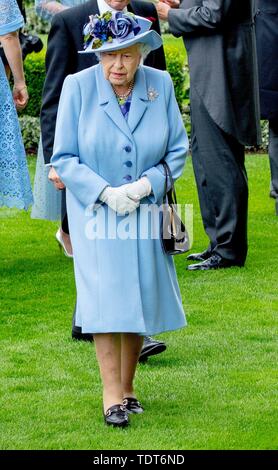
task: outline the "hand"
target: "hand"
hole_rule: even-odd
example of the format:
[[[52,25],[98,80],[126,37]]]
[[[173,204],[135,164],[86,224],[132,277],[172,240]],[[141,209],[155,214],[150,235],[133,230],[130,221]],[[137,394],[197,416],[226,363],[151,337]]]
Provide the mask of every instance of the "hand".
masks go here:
[[[128,197],[132,199],[134,201],[139,201],[145,197],[149,196],[152,190],[150,180],[145,176],[134,182],[128,185],[127,189],[127,193]]]
[[[54,0],[47,3],[42,3],[42,7],[46,9],[48,12],[54,15],[67,8],[67,7],[61,4]]]
[[[156,7],[159,19],[162,20],[167,21],[168,19],[168,14],[170,9],[171,9],[169,5],[160,1],[160,2],[155,5],[155,7]]]
[[[109,186],[105,188],[102,192],[99,197],[100,200],[105,203],[119,215],[124,215],[127,213],[131,213],[139,207],[139,201],[135,201],[131,199],[127,196],[127,188],[131,184],[127,184],[119,187],[114,188]]]
[[[160,1],[168,5],[172,8],[179,8],[180,4],[180,0],[162,0]]]
[[[65,188],[65,186],[62,181],[58,175],[56,171],[52,166],[49,172],[48,177],[48,178],[54,185],[57,190],[61,190]]]
[[[28,102],[29,98],[26,84],[24,83],[15,83],[13,89],[13,99],[17,110],[23,110],[26,106]]]

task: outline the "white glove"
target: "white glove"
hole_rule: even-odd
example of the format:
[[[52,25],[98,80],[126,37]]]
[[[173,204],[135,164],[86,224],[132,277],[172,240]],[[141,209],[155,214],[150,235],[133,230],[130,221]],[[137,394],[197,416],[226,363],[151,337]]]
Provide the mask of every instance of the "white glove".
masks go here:
[[[135,201],[131,199],[127,196],[127,187],[131,185],[127,184],[116,188],[108,186],[102,192],[99,197],[100,201],[105,203],[119,215],[125,215],[126,213],[130,213],[137,209],[139,206],[140,201]]]
[[[151,192],[152,189],[151,184],[149,180],[146,176],[144,176],[137,181],[136,181],[127,185],[127,195],[134,201],[139,201],[145,197],[149,196]]]

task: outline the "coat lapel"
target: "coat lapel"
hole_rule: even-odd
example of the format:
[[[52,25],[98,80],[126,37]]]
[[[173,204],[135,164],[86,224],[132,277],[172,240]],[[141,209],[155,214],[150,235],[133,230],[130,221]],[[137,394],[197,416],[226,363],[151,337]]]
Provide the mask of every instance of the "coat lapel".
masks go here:
[[[148,106],[148,100],[146,80],[144,71],[142,67],[139,67],[136,73],[136,79],[134,88],[132,96],[131,105],[128,117],[128,123],[131,133],[133,133],[143,116]]]

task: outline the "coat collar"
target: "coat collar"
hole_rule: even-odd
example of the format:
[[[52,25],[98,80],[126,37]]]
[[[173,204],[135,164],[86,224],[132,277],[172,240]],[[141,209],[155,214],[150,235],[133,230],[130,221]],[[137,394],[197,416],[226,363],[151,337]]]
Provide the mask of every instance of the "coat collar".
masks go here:
[[[124,118],[121,111],[110,83],[105,79],[101,63],[96,68],[96,82],[98,95],[99,105],[103,107],[104,110],[112,121],[116,124],[118,128],[126,134],[128,138],[132,140],[132,134],[143,116],[148,105],[148,99],[145,72],[143,67],[139,66],[135,76],[135,83],[133,91],[131,105],[127,122],[125,118]]]
[[[135,81],[135,85],[133,91],[130,110],[128,117],[128,124],[130,129],[133,134],[138,124],[142,118],[148,106],[148,100],[146,78],[144,68],[140,65],[136,73]]]

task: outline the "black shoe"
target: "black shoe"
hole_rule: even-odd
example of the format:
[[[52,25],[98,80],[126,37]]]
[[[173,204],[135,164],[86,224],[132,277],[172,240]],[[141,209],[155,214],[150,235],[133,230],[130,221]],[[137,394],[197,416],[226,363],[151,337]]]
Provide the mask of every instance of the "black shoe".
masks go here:
[[[125,408],[128,413],[132,413],[137,415],[141,413],[143,413],[144,409],[140,402],[135,398],[131,397],[127,397],[123,399],[123,404]]]
[[[118,404],[111,406],[104,414],[104,420],[107,425],[111,425],[115,427],[124,427],[128,426],[129,423],[128,414],[124,406],[119,404]]]
[[[140,403],[136,398],[130,397],[126,397],[123,401],[123,405],[128,413],[136,414],[140,414],[143,413],[144,409]]]
[[[278,194],[273,188],[270,192],[269,197],[274,199],[278,199]]]
[[[72,330],[72,339],[80,341],[87,341],[92,342],[94,341],[93,334],[87,333],[82,333],[80,327],[80,331]]]
[[[244,263],[237,263],[233,261],[222,258],[221,256],[215,253],[209,258],[207,260],[200,263],[190,265],[186,268],[189,270],[207,270],[224,268],[228,268],[232,266],[238,266],[242,267]]]
[[[208,259],[208,258],[212,256],[212,253],[210,249],[208,249],[200,253],[194,253],[187,256],[187,260],[194,261],[204,261]]]
[[[161,353],[166,350],[166,345],[164,342],[156,340],[149,336],[145,336],[143,346],[140,354],[139,361],[139,362],[143,362],[147,360],[149,356],[156,355]]]

